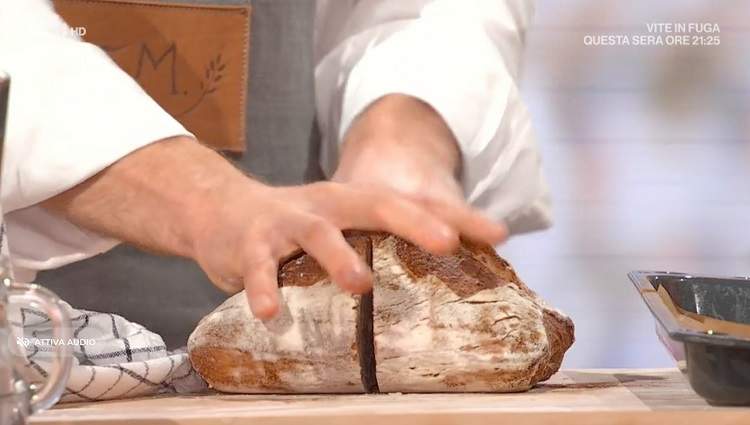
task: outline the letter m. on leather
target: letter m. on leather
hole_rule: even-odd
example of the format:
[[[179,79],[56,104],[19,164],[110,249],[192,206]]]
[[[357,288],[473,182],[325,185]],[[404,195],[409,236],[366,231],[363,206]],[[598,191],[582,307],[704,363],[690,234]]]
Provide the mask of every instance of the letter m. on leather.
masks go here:
[[[160,105],[205,143],[219,150],[241,152],[245,150],[245,121],[250,39],[250,20],[251,8],[249,4],[237,4],[227,5],[184,3],[168,0],[54,0],[55,8],[65,21],[88,41],[104,49],[122,69],[132,76]]]

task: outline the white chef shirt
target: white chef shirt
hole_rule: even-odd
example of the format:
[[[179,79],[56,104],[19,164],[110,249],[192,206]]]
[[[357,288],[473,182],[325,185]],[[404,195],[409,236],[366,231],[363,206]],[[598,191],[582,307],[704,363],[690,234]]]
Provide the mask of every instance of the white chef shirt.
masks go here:
[[[321,165],[329,175],[335,169],[339,143],[354,118],[373,101],[389,93],[405,93],[423,100],[440,113],[457,138],[464,162],[462,184],[469,201],[496,219],[506,220],[516,232],[545,227],[549,222],[548,198],[527,110],[519,97],[517,82],[524,33],[533,13],[532,0],[317,0],[315,41],[317,113],[322,135]],[[80,183],[136,149],[165,138],[191,134],[157,104],[100,49],[79,39],[55,13],[49,0],[0,0],[0,68],[12,76],[11,95],[0,192],[14,268],[18,279],[30,279],[37,270],[51,269],[96,255],[113,247],[118,242],[79,228],[35,205]]]

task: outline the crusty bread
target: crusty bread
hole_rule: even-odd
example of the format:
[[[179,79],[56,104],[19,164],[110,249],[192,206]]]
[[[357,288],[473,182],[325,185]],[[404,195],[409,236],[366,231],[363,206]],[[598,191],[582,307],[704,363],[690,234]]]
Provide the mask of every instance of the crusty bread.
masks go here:
[[[377,378],[380,390],[386,392],[422,392],[445,391],[480,392],[503,392],[527,390],[536,383],[547,378],[558,369],[564,352],[573,342],[573,325],[569,319],[550,309],[518,279],[513,269],[490,248],[466,243],[452,256],[436,257],[396,237],[374,238],[373,247],[373,269],[377,278],[374,289],[375,309],[374,313]]]
[[[188,348],[194,367],[212,387],[225,392],[257,393],[330,392],[506,392],[527,390],[558,370],[564,354],[573,342],[573,323],[569,318],[549,307],[520,281],[509,264],[496,255],[491,247],[465,242],[454,255],[441,257],[432,255],[397,237],[383,234],[357,233],[346,238],[372,266],[376,281],[373,293],[359,297],[340,292],[312,258],[303,254],[287,262],[280,268],[279,279],[284,306],[279,317],[264,323],[252,317],[243,293],[233,296],[201,321],[189,339]]]

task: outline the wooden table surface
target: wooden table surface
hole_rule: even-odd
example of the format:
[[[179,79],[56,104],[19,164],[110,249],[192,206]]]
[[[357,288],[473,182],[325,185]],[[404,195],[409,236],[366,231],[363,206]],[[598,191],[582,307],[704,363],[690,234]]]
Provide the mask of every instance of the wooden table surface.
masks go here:
[[[559,424],[680,424],[707,423],[711,425],[750,424],[750,408],[713,407],[709,405],[694,393],[676,369],[654,369],[632,370],[607,369],[603,370],[564,370],[547,382],[526,393],[510,394],[389,394],[367,395],[231,395],[225,394],[175,395],[105,402],[65,404],[33,417],[31,424],[61,423],[78,425],[87,424],[193,425],[214,423],[229,424],[318,424],[333,425],[354,423],[358,425],[471,424],[506,423],[517,425],[554,423]]]

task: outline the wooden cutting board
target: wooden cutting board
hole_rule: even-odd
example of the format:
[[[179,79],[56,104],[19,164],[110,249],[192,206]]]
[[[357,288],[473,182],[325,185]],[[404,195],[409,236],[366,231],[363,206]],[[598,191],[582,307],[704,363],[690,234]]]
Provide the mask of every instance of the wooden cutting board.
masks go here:
[[[31,424],[59,423],[75,425],[114,424],[169,425],[228,424],[310,424],[333,425],[354,423],[358,425],[472,424],[507,423],[515,425],[558,424],[651,424],[658,425],[696,423],[708,423],[715,425],[750,423],[750,408],[711,407],[693,392],[676,369],[608,370],[568,370],[560,372],[547,382],[526,393],[510,394],[390,394],[368,395],[230,395],[226,394],[176,395],[106,402],[65,404],[33,417]]]

